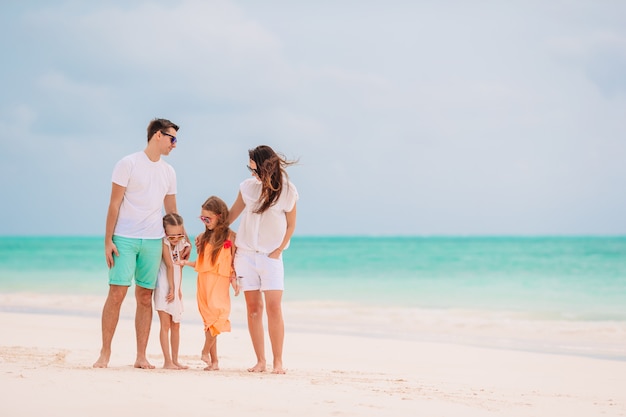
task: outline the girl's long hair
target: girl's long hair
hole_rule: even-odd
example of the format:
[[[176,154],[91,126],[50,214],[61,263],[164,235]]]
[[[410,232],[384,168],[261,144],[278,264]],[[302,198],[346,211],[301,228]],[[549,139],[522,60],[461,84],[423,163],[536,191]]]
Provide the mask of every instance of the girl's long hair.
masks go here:
[[[202,208],[204,210],[209,211],[217,215],[217,223],[213,230],[209,230],[205,224],[205,230],[200,237],[198,247],[199,258],[203,256],[204,251],[208,244],[212,245],[211,262],[214,264],[217,260],[219,253],[228,237],[230,232],[228,219],[229,215],[229,211],[227,206],[223,200],[215,196],[211,196],[203,203]]]
[[[289,178],[285,168],[298,162],[297,160],[293,161],[289,161],[282,155],[278,154],[270,147],[266,145],[261,145],[249,151],[249,158],[256,163],[256,170],[262,185],[262,190],[260,198],[260,204],[254,212],[260,214],[264,212],[272,206],[279,198],[283,190],[284,180]]]

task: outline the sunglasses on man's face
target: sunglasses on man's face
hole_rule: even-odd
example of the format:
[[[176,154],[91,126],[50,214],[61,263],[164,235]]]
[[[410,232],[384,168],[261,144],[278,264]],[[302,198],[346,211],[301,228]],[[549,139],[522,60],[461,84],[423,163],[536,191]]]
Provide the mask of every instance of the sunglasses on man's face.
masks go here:
[[[166,136],[170,137],[171,143],[172,144],[176,144],[177,142],[177,137],[168,133],[161,131],[162,134]]]

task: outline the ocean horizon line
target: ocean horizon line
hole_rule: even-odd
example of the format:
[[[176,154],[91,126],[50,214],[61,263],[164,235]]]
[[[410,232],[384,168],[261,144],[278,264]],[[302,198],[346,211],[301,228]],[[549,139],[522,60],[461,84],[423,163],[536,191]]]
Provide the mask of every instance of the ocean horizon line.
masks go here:
[[[582,238],[586,239],[591,238],[615,238],[619,239],[626,238],[626,234],[409,234],[405,235],[391,234],[387,235],[381,234],[340,234],[332,235],[322,234],[318,235],[314,234],[309,234],[305,235],[294,235],[292,239],[306,238],[307,239],[334,239],[338,238],[353,239],[377,238],[386,239],[557,239]],[[0,238],[85,238],[92,239],[99,238],[103,239],[105,235],[77,234],[10,234],[4,235],[0,234]],[[192,232],[189,236],[195,236]]]

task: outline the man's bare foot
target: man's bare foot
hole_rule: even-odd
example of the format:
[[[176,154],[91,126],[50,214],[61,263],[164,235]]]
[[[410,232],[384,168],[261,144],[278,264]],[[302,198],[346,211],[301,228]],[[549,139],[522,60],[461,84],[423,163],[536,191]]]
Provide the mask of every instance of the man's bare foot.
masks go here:
[[[217,362],[216,363],[212,363],[208,365],[208,366],[203,369],[206,371],[217,371],[219,370],[219,366]]]
[[[155,367],[155,366],[151,364],[146,360],[137,360],[134,365],[135,368],[146,369],[154,369]]]
[[[208,353],[204,353],[204,351],[201,355],[201,360],[207,364],[208,365],[212,364],[211,363],[210,357]]]
[[[171,369],[175,370],[179,369],[177,365],[176,365],[172,362],[170,363],[164,363],[163,368],[164,369]]]
[[[250,368],[248,368],[248,372],[265,372],[266,370],[266,366],[265,362],[258,362],[256,365]]]
[[[190,368],[186,365],[182,364],[177,361],[174,361],[174,364],[177,368],[178,369],[182,370]]]
[[[109,354],[101,353],[100,356],[97,361],[93,364],[93,368],[107,368],[110,356],[110,352]]]

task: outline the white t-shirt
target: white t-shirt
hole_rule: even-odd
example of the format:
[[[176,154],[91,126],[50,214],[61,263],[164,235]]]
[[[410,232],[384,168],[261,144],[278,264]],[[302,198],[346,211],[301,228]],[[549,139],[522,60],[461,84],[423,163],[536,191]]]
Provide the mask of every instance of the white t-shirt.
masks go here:
[[[244,250],[252,250],[264,253],[269,253],[278,248],[282,242],[286,232],[287,223],[285,213],[291,211],[299,197],[296,187],[289,181],[285,182],[279,199],[269,208],[261,214],[253,213],[258,206],[263,184],[255,178],[249,178],[240,183],[240,190],[245,206],[241,217],[236,239],[236,246]]]
[[[173,167],[160,158],[157,162],[152,162],[142,150],[122,158],[116,165],[112,175],[112,182],[126,188],[125,194],[121,204],[119,214],[114,232],[115,235],[131,238],[158,239],[164,237],[164,233],[162,219],[163,203],[166,195],[176,194],[176,175]]]

